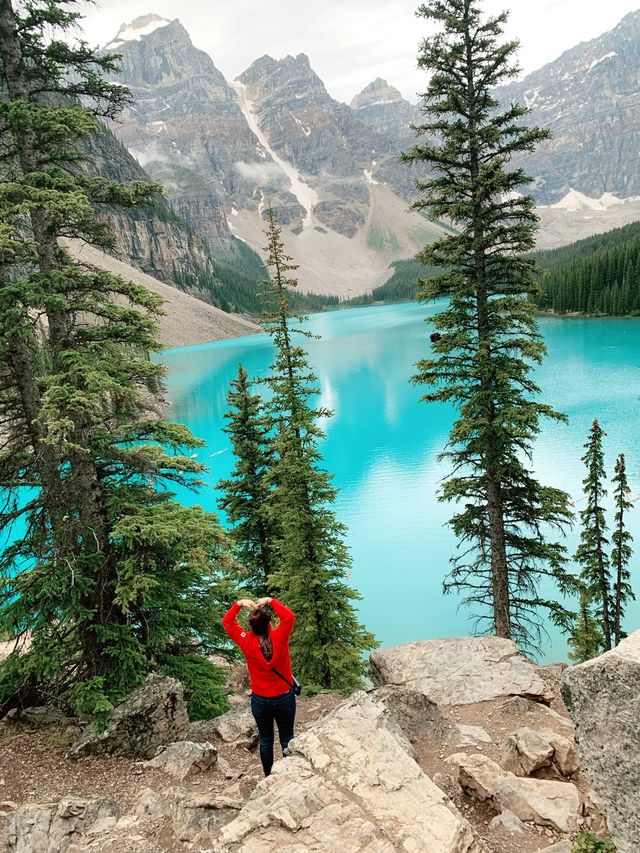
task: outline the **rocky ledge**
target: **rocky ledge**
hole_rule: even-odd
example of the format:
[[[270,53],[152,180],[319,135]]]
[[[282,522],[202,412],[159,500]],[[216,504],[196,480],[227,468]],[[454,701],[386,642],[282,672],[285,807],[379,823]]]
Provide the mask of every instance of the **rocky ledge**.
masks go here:
[[[233,675],[232,711],[210,722],[188,723],[180,687],[170,679],[151,679],[114,713],[107,731],[99,737],[41,709],[16,716],[0,725],[0,779],[7,850],[17,853],[74,853],[93,850],[103,853],[179,853],[260,853],[322,851],[428,851],[432,853],[570,853],[573,839],[588,828],[607,838],[607,815],[620,853],[636,853],[638,846],[637,706],[640,699],[640,631],[612,652],[577,668],[538,667],[518,653],[513,643],[493,638],[429,641],[375,652],[370,663],[375,687],[345,699],[327,693],[301,699],[299,733],[268,779],[261,779],[254,722],[247,710],[246,686]],[[561,677],[575,717],[580,741],[579,759],[573,725],[560,696]],[[66,759],[57,743],[63,735],[77,738]],[[47,762],[55,768],[46,785]]]

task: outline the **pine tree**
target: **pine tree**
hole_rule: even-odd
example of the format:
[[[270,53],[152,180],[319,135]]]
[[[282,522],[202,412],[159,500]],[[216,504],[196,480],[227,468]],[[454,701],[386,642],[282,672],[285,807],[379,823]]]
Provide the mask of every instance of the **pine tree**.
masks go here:
[[[566,493],[540,484],[530,473],[531,450],[542,416],[561,422],[566,418],[536,399],[540,391],[531,377],[531,365],[543,361],[545,349],[528,295],[538,290],[535,261],[524,254],[533,248],[537,220],[532,197],[521,192],[532,180],[519,169],[508,169],[512,155],[532,150],[549,133],[520,123],[527,110],[516,103],[502,109],[491,92],[516,72],[513,56],[517,43],[500,41],[506,14],[484,20],[477,0],[435,0],[420,7],[417,14],[440,26],[437,34],[424,40],[417,63],[432,74],[423,104],[424,122],[414,129],[425,138],[402,157],[407,163],[425,163],[431,170],[429,177],[416,183],[423,196],[413,207],[449,221],[457,231],[425,248],[418,257],[424,264],[439,267],[442,273],[420,283],[420,299],[425,302],[447,296],[447,307],[431,319],[440,335],[433,345],[434,356],[420,361],[414,382],[431,387],[422,399],[453,404],[459,415],[450,435],[446,454],[454,469],[441,491],[441,499],[462,505],[450,522],[462,548],[445,583],[445,590],[463,590],[481,626],[501,637],[511,637],[523,644],[536,645],[540,629],[538,582],[543,575],[553,575],[564,589],[564,548],[550,537],[571,519]]]
[[[607,527],[603,504],[603,500],[607,493],[604,484],[606,478],[602,440],[605,434],[596,418],[592,424],[582,460],[587,468],[587,475],[583,482],[587,505],[580,513],[582,527],[581,542],[575,554],[576,561],[582,565],[581,578],[593,599],[595,606],[595,613],[600,622],[603,635],[603,647],[605,651],[611,649],[612,631],[614,623],[612,605],[610,564],[607,550],[608,540],[606,536]],[[620,552],[623,560],[624,550]],[[624,547],[624,539],[620,544]]]
[[[581,585],[579,595],[579,611],[574,615],[568,628],[569,634],[568,644],[570,648],[569,659],[575,663],[582,663],[598,655],[602,646],[603,634],[599,622],[592,613],[592,595],[585,586]]]
[[[135,205],[152,199],[158,188],[137,183],[128,187],[85,173],[81,146],[98,127],[98,116],[114,117],[128,98],[127,91],[100,78],[115,67],[113,58],[99,56],[71,36],[78,17],[73,0],[36,0],[16,7],[5,0],[0,5],[0,71],[4,93],[0,106],[0,358],[0,488],[6,497],[0,515],[0,535],[13,541],[0,556],[0,629],[15,637],[18,648],[29,635],[29,651],[18,649],[1,665],[0,708],[53,699],[100,718],[154,667],[185,678],[194,714],[208,716],[223,707],[217,670],[198,653],[215,649],[222,640],[218,616],[223,598],[228,597],[226,539],[213,516],[177,505],[167,487],[173,483],[195,487],[202,466],[183,452],[201,445],[185,428],[155,417],[152,402],[164,370],[147,356],[159,348],[154,320],[162,301],[141,287],[110,274],[81,266],[60,241],[75,237],[109,249],[114,243],[105,226],[96,219],[96,210],[111,204]]]
[[[274,537],[272,517],[269,510],[271,488],[267,479],[271,458],[269,436],[272,426],[264,411],[264,405],[259,395],[251,393],[246,369],[239,363],[237,379],[232,382],[228,397],[230,410],[225,416],[228,422],[225,432],[229,435],[237,462],[230,479],[221,481],[217,487],[225,493],[219,503],[233,525],[232,536],[238,547],[237,553],[243,587],[250,594],[257,597],[270,596],[276,593],[270,578],[273,570],[272,545]]]
[[[275,565],[272,582],[280,591],[279,596],[296,612],[296,628],[292,637],[292,656],[298,674],[307,684],[346,691],[358,686],[365,671],[363,652],[376,646],[373,636],[359,624],[353,604],[360,596],[345,581],[352,562],[344,541],[345,529],[331,509],[337,495],[329,474],[321,467],[322,459],[318,444],[325,436],[317,421],[332,415],[327,409],[312,407],[311,400],[317,393],[316,378],[310,369],[304,349],[291,341],[294,333],[310,337],[310,333],[290,326],[287,288],[296,288],[297,281],[289,276],[297,268],[285,252],[278,226],[270,210],[268,227],[267,266],[272,270],[272,279],[265,283],[265,296],[268,304],[263,315],[263,327],[275,342],[276,354],[265,382],[273,394],[267,408],[276,427],[272,441],[273,455],[269,477],[273,490],[270,506],[272,517],[277,523],[277,534],[273,550]]]
[[[631,497],[631,490],[628,484],[624,454],[620,454],[616,461],[614,477],[615,528],[612,537],[613,548],[611,558],[611,565],[614,573],[613,596],[612,642],[616,646],[626,635],[622,627],[622,622],[627,602],[636,599],[630,583],[630,573],[628,567],[632,552],[631,544],[633,535],[626,529],[625,521],[627,513],[632,509]]]

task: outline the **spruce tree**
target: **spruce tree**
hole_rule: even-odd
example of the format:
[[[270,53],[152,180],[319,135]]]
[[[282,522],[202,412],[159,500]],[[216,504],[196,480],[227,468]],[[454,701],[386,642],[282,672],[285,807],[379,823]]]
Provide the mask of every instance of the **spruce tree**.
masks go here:
[[[601,649],[603,640],[603,632],[599,622],[592,612],[592,596],[588,588],[581,583],[579,591],[579,608],[577,613],[572,615],[571,621],[567,628],[569,633],[568,643],[570,648],[568,656],[573,663],[582,663],[598,655]]]
[[[622,627],[626,604],[635,598],[630,581],[630,573],[628,567],[632,554],[632,534],[626,529],[625,518],[633,506],[630,499],[631,491],[627,480],[625,457],[623,453],[617,458],[613,480],[614,486],[615,524],[612,536],[613,547],[611,557],[611,565],[613,572],[613,600],[612,639],[613,645],[617,645],[626,635]]]
[[[331,411],[313,407],[312,398],[319,392],[304,349],[291,341],[294,333],[309,337],[310,333],[290,324],[287,288],[295,288],[298,281],[290,276],[297,268],[285,252],[279,228],[270,210],[268,228],[267,263],[273,277],[264,283],[267,306],[263,315],[263,327],[273,340],[276,348],[275,358],[264,381],[273,393],[267,407],[276,428],[272,440],[273,456],[269,476],[273,491],[269,509],[278,526],[273,551],[275,567],[271,581],[279,590],[279,596],[296,613],[296,628],[292,636],[291,649],[297,675],[309,685],[346,691],[357,686],[365,672],[364,652],[375,647],[375,639],[358,621],[353,604],[361,596],[345,582],[352,562],[344,539],[346,530],[331,508],[337,495],[330,476],[323,468],[319,443],[325,437],[318,420],[330,417]]]
[[[233,525],[231,534],[237,545],[240,581],[247,593],[256,597],[273,596],[276,592],[271,580],[273,567],[272,550],[274,521],[269,508],[271,489],[267,479],[271,458],[269,443],[271,422],[264,411],[264,403],[258,394],[251,394],[247,371],[239,363],[237,379],[232,382],[228,397],[230,409],[225,416],[228,423],[225,431],[230,437],[236,465],[229,479],[221,481],[217,486],[225,493],[218,503]]]
[[[603,637],[603,650],[610,650],[614,625],[612,601],[610,563],[607,548],[609,542],[605,535],[607,529],[603,501],[607,494],[604,484],[606,478],[602,440],[605,435],[597,419],[594,419],[585,448],[585,455],[581,458],[587,468],[587,475],[583,482],[587,506],[580,513],[582,527],[581,534],[581,543],[575,553],[575,559],[582,567],[581,578],[593,599],[595,607],[595,614],[600,621]],[[624,550],[619,554],[624,561]],[[623,539],[620,544],[624,549],[625,541]]]
[[[137,205],[151,199],[158,188],[137,183],[127,187],[85,173],[81,150],[86,139],[99,129],[98,116],[114,117],[128,98],[126,90],[101,78],[116,66],[112,57],[99,57],[71,34],[78,17],[73,0],[37,0],[15,7],[5,0],[0,5],[0,73],[4,96],[0,103],[0,332],[0,488],[6,496],[0,514],[0,536],[13,540],[0,557],[0,630],[16,638],[16,650],[1,666],[0,707],[54,700],[100,718],[154,667],[185,678],[195,716],[209,716],[223,707],[217,670],[198,653],[214,650],[222,641],[218,613],[226,596],[227,541],[213,516],[177,505],[168,489],[172,483],[195,487],[202,467],[185,452],[201,445],[184,427],[156,418],[152,403],[164,370],[148,356],[157,349],[155,317],[162,301],[141,287],[111,274],[81,266],[64,246],[62,238],[79,238],[109,250],[114,242],[95,212],[109,204]]]
[[[439,496],[460,506],[450,523],[460,545],[444,590],[463,591],[482,629],[535,647],[541,629],[539,582],[544,575],[555,577],[565,589],[564,548],[552,538],[569,520],[568,496],[561,490],[540,484],[530,472],[532,447],[543,417],[560,423],[566,418],[538,400],[539,390],[531,376],[531,366],[541,362],[546,352],[528,295],[537,290],[535,262],[525,254],[533,248],[536,222],[533,197],[522,192],[532,180],[521,170],[508,167],[512,156],[531,150],[550,134],[521,124],[526,110],[518,104],[501,107],[492,92],[518,71],[512,59],[518,43],[500,40],[506,15],[484,19],[477,0],[435,0],[419,7],[418,15],[437,25],[439,32],[423,41],[417,64],[431,74],[423,105],[424,122],[414,128],[422,139],[402,157],[405,162],[429,165],[430,175],[416,184],[422,195],[413,207],[437,219],[446,218],[456,231],[425,248],[418,257],[426,265],[439,267],[441,273],[420,284],[419,298],[426,302],[446,296],[448,305],[431,319],[440,336],[433,341],[433,355],[420,361],[414,382],[430,387],[423,400],[453,404],[458,414],[445,453],[453,469]]]

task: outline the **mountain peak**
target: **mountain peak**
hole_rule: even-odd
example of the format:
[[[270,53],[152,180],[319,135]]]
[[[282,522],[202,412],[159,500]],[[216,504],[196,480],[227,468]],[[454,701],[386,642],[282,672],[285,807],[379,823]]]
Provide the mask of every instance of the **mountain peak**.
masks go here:
[[[378,104],[390,103],[403,100],[402,96],[399,90],[392,86],[382,78],[378,77],[371,83],[366,86],[359,94],[355,96],[351,102],[351,107],[356,110]]]
[[[172,21],[156,14],[152,13],[138,17],[129,23],[123,23],[120,28],[115,38],[108,45],[108,47],[113,47],[128,41],[137,41],[158,29],[170,25]]]

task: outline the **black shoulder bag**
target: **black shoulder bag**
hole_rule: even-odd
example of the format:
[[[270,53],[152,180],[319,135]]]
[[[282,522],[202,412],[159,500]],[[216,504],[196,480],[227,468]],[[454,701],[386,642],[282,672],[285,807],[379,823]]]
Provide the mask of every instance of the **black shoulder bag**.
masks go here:
[[[293,691],[295,696],[299,696],[302,690],[302,686],[297,680],[294,675],[293,681],[291,681],[274,668],[271,670],[279,677],[288,684]]]

